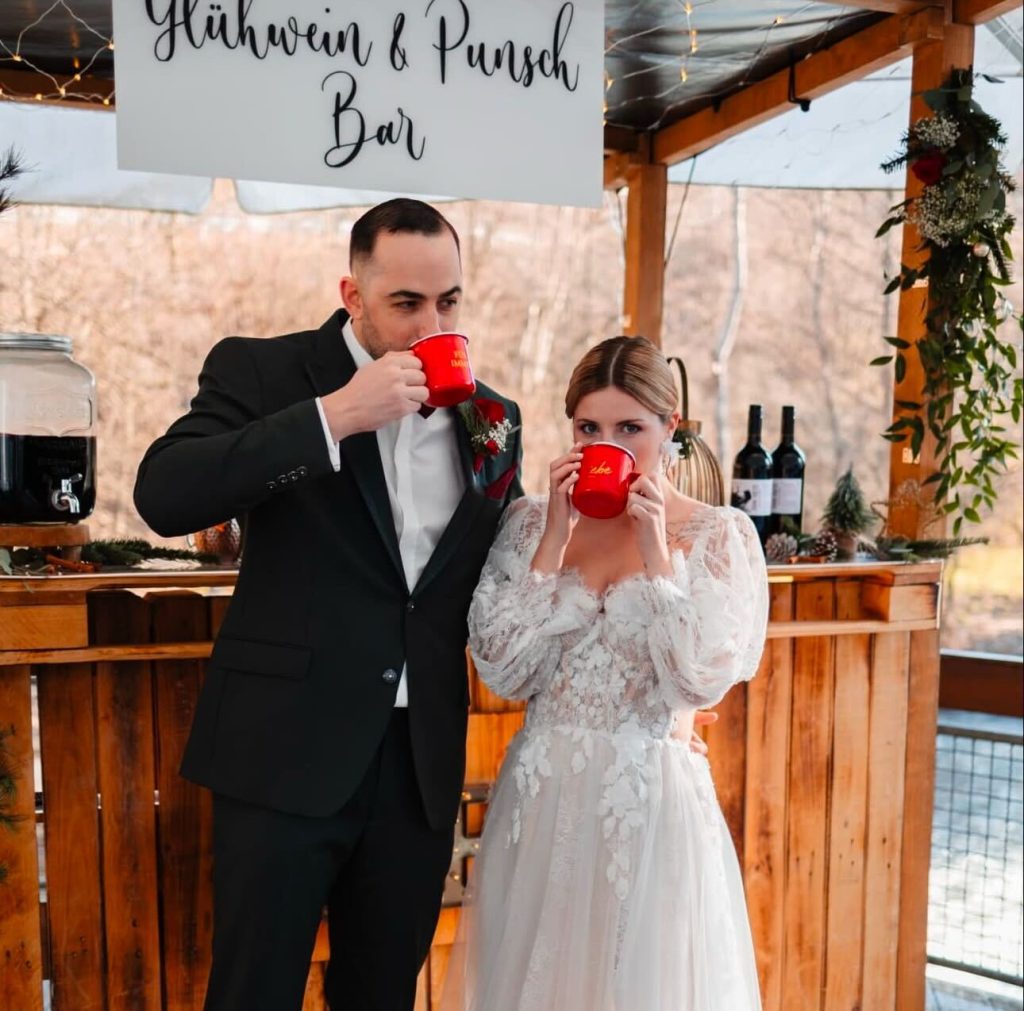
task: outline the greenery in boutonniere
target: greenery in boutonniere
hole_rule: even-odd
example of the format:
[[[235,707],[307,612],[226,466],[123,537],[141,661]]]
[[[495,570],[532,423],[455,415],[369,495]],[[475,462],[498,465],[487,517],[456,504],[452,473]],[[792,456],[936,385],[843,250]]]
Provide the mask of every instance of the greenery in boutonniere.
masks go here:
[[[1008,416],[1019,424],[1022,412],[1022,380],[1018,372],[1019,340],[1001,339],[1000,325],[1015,316],[1018,331],[1024,322],[1005,295],[1013,256],[1009,238],[1015,221],[1007,211],[1006,197],[1015,187],[999,160],[1006,141],[999,123],[984,112],[972,98],[972,72],[955,69],[947,85],[922,96],[935,115],[913,125],[904,138],[903,151],[881,167],[890,172],[906,165],[925,186],[919,196],[895,205],[877,235],[908,221],[917,228],[926,257],[919,268],[902,267],[885,292],[912,288],[919,280],[928,279],[930,296],[924,338],[912,344],[898,337],[885,337],[895,354],[876,358],[871,365],[886,365],[894,359],[897,382],[905,378],[908,354],[918,355],[925,375],[918,400],[896,400],[897,418],[883,435],[891,442],[909,441],[913,454],[919,454],[928,430],[936,440],[938,471],[926,480],[934,484],[934,500],[944,514],[955,514],[953,533],[958,534],[963,521],[980,522],[980,509],[994,505],[996,494],[993,481],[1017,455],[1017,445],[1001,422]]]

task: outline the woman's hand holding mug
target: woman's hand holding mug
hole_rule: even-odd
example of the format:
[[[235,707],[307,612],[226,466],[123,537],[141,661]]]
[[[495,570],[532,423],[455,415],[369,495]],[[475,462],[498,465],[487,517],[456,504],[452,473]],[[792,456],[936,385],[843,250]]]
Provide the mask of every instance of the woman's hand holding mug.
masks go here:
[[[637,543],[646,572],[649,577],[659,576],[672,577],[673,570],[667,544],[665,509],[665,500],[656,476],[644,474],[639,476],[633,483],[630,489],[626,511],[633,522]]]
[[[581,446],[577,442],[570,452],[552,461],[549,474],[549,492],[546,525],[531,566],[536,571],[544,573],[554,573],[560,570],[565,550],[579,516],[571,500],[572,489],[578,479],[582,458]]]

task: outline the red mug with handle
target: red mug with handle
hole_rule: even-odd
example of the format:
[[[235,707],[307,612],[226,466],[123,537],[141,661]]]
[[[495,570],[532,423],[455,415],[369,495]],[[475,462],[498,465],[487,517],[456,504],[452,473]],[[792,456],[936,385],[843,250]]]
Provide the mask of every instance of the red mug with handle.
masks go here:
[[[462,334],[446,332],[426,336],[414,341],[410,348],[420,361],[425,374],[428,391],[427,406],[437,408],[454,406],[468,399],[477,390],[468,356],[468,339]]]
[[[639,475],[635,470],[635,458],[631,452],[615,443],[607,442],[594,442],[581,447],[582,459],[578,478],[572,489],[572,503],[580,513],[591,518],[608,519],[620,515],[626,508],[630,487]]]

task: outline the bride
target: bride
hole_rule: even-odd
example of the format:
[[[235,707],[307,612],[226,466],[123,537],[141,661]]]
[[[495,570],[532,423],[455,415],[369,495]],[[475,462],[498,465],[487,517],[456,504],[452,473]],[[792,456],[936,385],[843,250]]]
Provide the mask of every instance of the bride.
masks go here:
[[[696,708],[716,704],[735,682],[753,677],[764,645],[767,614],[767,580],[762,553],[752,522],[738,509],[706,506],[679,494],[663,475],[658,459],[679,418],[670,366],[655,346],[644,338],[615,337],[592,348],[575,368],[565,397],[574,432],[574,450],[551,463],[549,496],[520,499],[509,508],[485,567],[469,616],[471,652],[480,675],[491,689],[507,698],[529,699],[525,727],[513,741],[494,789],[449,970],[443,1008],[454,1011],[755,1011],[761,1004],[739,868],[704,757],[688,748]],[[579,472],[582,444],[614,441],[633,452],[641,477],[633,483],[625,513],[608,521],[580,517],[569,498]]]

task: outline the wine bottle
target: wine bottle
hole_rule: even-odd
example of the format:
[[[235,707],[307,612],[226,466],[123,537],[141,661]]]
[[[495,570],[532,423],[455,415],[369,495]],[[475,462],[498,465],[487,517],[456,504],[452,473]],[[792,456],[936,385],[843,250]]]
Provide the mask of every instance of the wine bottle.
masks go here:
[[[795,407],[787,405],[782,408],[782,426],[780,443],[772,455],[772,514],[770,528],[773,533],[783,531],[787,518],[797,529],[801,528],[804,492],[805,456],[795,441]]]
[[[751,517],[763,545],[769,533],[772,509],[772,457],[762,443],[763,407],[759,405],[749,405],[747,441],[734,460],[731,501],[734,507],[741,509]]]

